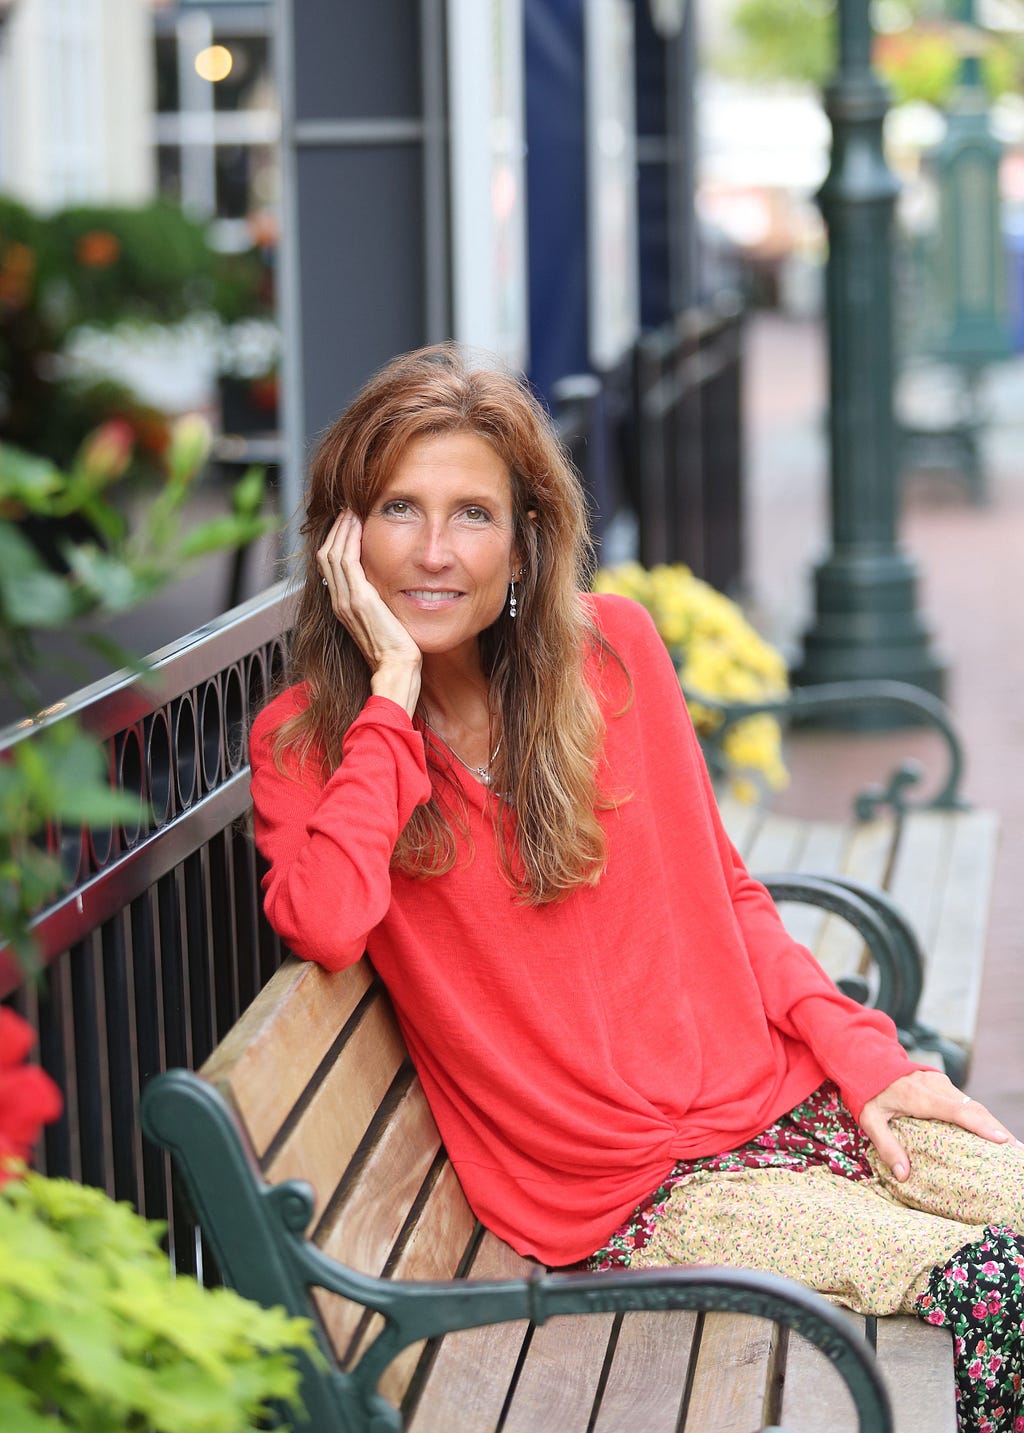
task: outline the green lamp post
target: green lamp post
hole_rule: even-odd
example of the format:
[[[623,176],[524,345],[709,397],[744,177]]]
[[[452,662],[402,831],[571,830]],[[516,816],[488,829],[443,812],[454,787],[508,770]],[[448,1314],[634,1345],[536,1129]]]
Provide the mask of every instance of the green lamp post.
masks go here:
[[[904,466],[946,467],[965,476],[973,502],[984,503],[989,495],[980,441],[985,422],[979,387],[986,366],[1008,357],[1012,349],[1006,290],[999,178],[1002,145],[992,132],[980,61],[985,43],[975,23],[975,0],[949,0],[952,38],[960,56],[956,87],[948,109],[944,137],[927,158],[939,197],[939,223],[924,252],[923,357],[943,364],[955,382],[956,401],[949,406],[946,422],[921,428],[907,423],[902,431]]]
[[[814,573],[815,614],[804,638],[803,658],[793,676],[797,685],[849,679],[874,678],[903,680],[941,695],[945,667],[932,649],[928,629],[916,610],[916,567],[897,542],[898,464],[894,406],[893,261],[892,228],[898,182],[885,161],[881,128],[889,104],[886,90],[871,68],[871,32],[867,0],[841,0],[839,7],[839,69],[824,98],[833,133],[831,167],[818,197],[829,235],[826,295],[829,339],[831,551]]]
[[[1003,148],[989,124],[989,103],[983,84],[974,0],[952,0],[961,57],[958,81],[948,113],[945,137],[931,157],[939,182],[941,208],[934,298],[937,306],[936,350],[946,360],[976,369],[1008,356],[1011,348],[1006,304],[1003,245],[1000,221],[999,166]]]

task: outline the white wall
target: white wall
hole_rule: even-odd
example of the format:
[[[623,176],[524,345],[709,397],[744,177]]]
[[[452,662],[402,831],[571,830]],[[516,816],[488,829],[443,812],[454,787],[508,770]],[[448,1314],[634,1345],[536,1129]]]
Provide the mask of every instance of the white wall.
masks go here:
[[[153,69],[150,13],[143,0],[19,0],[4,33],[0,58],[0,189],[44,211],[79,201],[135,203],[152,196],[154,185],[151,131]]]
[[[523,33],[522,0],[448,0],[448,49],[451,107],[451,156],[454,326],[458,340],[485,350],[518,367],[525,365],[528,348],[526,234],[525,135],[523,108]]]

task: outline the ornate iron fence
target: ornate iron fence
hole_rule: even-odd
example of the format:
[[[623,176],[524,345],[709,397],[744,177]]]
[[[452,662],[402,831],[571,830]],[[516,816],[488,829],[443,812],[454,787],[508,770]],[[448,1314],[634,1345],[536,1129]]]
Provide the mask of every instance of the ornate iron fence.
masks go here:
[[[283,673],[290,602],[282,584],[155,654],[145,676],[122,673],[80,692],[32,724],[8,730],[0,739],[0,754],[47,724],[75,717],[107,746],[112,784],[139,797],[139,820],[106,830],[53,829],[46,842],[65,861],[66,887],[35,923],[43,967],[40,980],[26,980],[8,952],[0,954],[0,993],[38,1032],[40,1061],[65,1091],[64,1116],[47,1128],[37,1164],[46,1172],[97,1185],[151,1217],[169,1219],[173,1255],[180,1268],[201,1273],[202,1257],[189,1219],[176,1207],[164,1156],[142,1141],[137,1115],[139,1092],[151,1075],[170,1066],[198,1067],[281,962],[282,948],[262,917],[257,856],[245,826],[249,800],[245,739],[250,719]]]
[[[743,532],[741,398],[742,310],[724,298],[716,309],[685,311],[670,323],[639,338],[634,358],[632,497],[639,518],[640,558],[646,564],[685,562],[698,575],[723,591],[735,591],[741,581]]]

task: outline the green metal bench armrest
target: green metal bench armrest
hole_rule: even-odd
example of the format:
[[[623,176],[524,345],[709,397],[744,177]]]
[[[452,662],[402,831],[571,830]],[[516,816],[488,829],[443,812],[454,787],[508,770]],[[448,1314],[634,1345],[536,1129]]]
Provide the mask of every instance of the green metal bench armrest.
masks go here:
[[[560,1314],[649,1309],[720,1309],[764,1316],[791,1327],[824,1351],[846,1383],[856,1406],[861,1433],[892,1433],[887,1393],[866,1345],[841,1312],[804,1287],[773,1276],[737,1270],[694,1268],[587,1275],[537,1273],[526,1280],[410,1283],[374,1278],[336,1263],[304,1238],[314,1210],[312,1191],[299,1180],[267,1185],[227,1103],[213,1087],[192,1072],[173,1070],[150,1080],[141,1101],[142,1128],[150,1139],[174,1153],[197,1216],[225,1279],[245,1296],[297,1315],[310,1315],[309,1285],[321,1286],[382,1314],[385,1326],[350,1372],[340,1371],[322,1334],[323,1363],[299,1352],[308,1427],[320,1433],[401,1433],[401,1416],[376,1390],[382,1372],[401,1349],[419,1340],[462,1329],[526,1318],[538,1323]]]
[[[747,717],[761,713],[775,716],[784,721],[846,713],[857,708],[890,707],[912,717],[915,725],[931,726],[942,737],[947,753],[946,771],[936,792],[926,799],[910,800],[907,794],[921,783],[925,769],[917,761],[903,761],[890,775],[887,782],[869,787],[854,798],[854,809],[858,820],[869,820],[880,808],[889,807],[896,813],[918,809],[960,810],[968,808],[959,791],[964,765],[963,747],[955,730],[951,711],[940,699],[911,684],[892,681],[852,680],[799,688],[781,698],[747,702],[729,702],[709,697],[683,685],[686,698],[721,716],[721,723],[712,734],[701,739],[713,772],[718,775],[725,769],[721,746],[729,729]]]
[[[791,874],[760,876],[775,901],[794,901],[817,905],[847,920],[862,935],[879,970],[879,989],[875,1005],[890,1015],[898,1029],[902,1043],[909,1048],[935,1051],[941,1055],[944,1069],[954,1084],[961,1085],[966,1078],[968,1057],[966,1049],[917,1020],[917,1007],[922,995],[925,959],[915,932],[898,904],[884,891],[844,875]],[[863,1002],[867,992],[853,978],[838,981],[844,992]],[[865,907],[870,914],[865,920]]]

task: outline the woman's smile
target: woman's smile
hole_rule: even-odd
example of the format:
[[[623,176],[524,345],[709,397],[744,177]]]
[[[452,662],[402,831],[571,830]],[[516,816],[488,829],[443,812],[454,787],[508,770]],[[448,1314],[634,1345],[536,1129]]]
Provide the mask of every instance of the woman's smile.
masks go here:
[[[427,606],[436,606],[445,602],[458,600],[464,595],[461,591],[429,589],[411,589],[405,591],[404,595],[412,601],[421,602]]]

